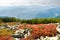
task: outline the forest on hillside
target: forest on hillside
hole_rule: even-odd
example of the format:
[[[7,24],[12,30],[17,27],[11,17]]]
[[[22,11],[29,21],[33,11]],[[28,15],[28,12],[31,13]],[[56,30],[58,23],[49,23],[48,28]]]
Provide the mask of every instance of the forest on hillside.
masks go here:
[[[44,23],[42,24],[53,23],[59,23],[60,22],[60,18],[40,18],[28,19],[23,19],[12,17],[2,17],[4,18],[0,17],[0,23],[13,22],[18,22],[30,24],[39,24]]]

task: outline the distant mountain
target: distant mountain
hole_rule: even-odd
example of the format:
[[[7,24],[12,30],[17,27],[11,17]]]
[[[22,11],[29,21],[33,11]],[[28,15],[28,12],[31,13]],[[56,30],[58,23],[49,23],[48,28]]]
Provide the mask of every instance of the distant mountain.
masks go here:
[[[0,11],[0,16],[5,17],[3,16],[14,17],[24,19],[37,18],[53,18],[57,16],[54,14],[57,14],[55,13],[60,14],[60,8],[53,7],[49,7],[37,6],[20,6],[16,7],[13,6],[11,7],[2,8],[1,6]]]
[[[56,18],[60,18],[60,14],[59,16],[56,16]]]

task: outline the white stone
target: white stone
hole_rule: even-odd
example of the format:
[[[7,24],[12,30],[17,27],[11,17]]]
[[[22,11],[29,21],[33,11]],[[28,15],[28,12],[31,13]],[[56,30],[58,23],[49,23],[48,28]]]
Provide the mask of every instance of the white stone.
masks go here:
[[[44,40],[44,37],[42,36],[39,38],[42,40]]]
[[[39,38],[35,40],[41,40]]]
[[[20,40],[20,38],[14,38],[14,40]]]
[[[56,36],[54,37],[47,37],[43,39],[45,40],[58,40],[58,37]]]
[[[15,32],[16,34],[21,33],[25,32],[24,31],[23,29],[20,29]]]
[[[60,33],[60,25],[58,25],[57,28],[56,28],[59,33]]]

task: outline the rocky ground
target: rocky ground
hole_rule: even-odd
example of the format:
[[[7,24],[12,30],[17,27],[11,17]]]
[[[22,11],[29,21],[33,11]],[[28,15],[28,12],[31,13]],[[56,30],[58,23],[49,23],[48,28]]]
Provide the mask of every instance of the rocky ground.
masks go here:
[[[10,25],[4,25],[4,26],[0,26],[0,40],[2,40],[2,39],[5,40],[6,39],[6,37],[1,37],[1,36],[11,36],[9,38],[7,38],[9,40],[11,39],[11,40],[60,40],[60,24],[33,24],[32,26],[31,24],[21,24],[21,25],[19,24],[19,25],[13,25],[13,26],[10,26]],[[32,30],[33,29],[33,30]],[[46,29],[47,29],[47,30]],[[40,35],[41,34],[41,35]],[[12,38],[11,38],[12,37]]]

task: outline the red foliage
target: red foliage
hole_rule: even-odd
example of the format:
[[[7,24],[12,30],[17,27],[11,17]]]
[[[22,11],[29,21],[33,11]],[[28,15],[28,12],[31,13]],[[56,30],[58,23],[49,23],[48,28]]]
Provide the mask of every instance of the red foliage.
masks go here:
[[[31,33],[31,36],[29,37],[36,38],[37,38],[41,36],[55,36],[57,32],[56,27],[56,25],[54,24],[48,24],[50,25],[46,24],[37,24],[35,25],[27,25],[24,27],[20,27],[23,28],[32,28],[33,29]]]
[[[0,40],[12,40],[12,37],[10,36],[0,36]]]
[[[24,25],[20,25],[19,27],[20,29],[27,28],[31,28],[32,29],[31,34],[29,37],[25,38],[21,38],[21,40],[34,40],[34,39],[39,37],[42,36],[55,36],[57,32],[56,27],[56,25],[54,24],[48,24],[50,25],[46,24],[36,24],[32,25],[30,24],[26,24]],[[12,40],[12,37],[10,36],[0,36],[0,40]]]

